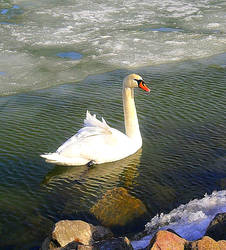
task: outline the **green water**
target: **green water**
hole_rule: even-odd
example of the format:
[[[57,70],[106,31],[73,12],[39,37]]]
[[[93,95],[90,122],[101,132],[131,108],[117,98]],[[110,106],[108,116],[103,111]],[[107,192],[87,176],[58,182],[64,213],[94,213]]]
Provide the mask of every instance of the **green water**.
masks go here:
[[[94,223],[98,223],[88,210],[101,198],[106,191],[118,187],[125,187],[130,194],[141,200],[147,208],[149,217],[161,212],[167,212],[181,204],[186,203],[192,199],[202,197],[206,193],[224,189],[222,182],[226,177],[225,163],[226,157],[225,141],[226,67],[226,54],[197,61],[187,61],[174,64],[162,65],[133,70],[141,75],[151,89],[149,96],[137,89],[135,95],[135,99],[143,141],[142,152],[119,162],[99,165],[87,170],[87,166],[75,167],[60,167],[45,163],[39,155],[45,152],[54,152],[64,141],[75,133],[82,126],[85,115],[87,109],[99,117],[103,116],[110,126],[124,131],[121,91],[122,78],[132,71],[118,70],[102,74],[90,76],[81,82],[66,84],[51,88],[0,98],[0,236],[0,249],[28,249],[32,247],[39,246],[48,233],[52,223],[64,218],[81,219]],[[120,232],[126,232],[133,233],[144,225],[144,220],[141,225],[122,228]]]

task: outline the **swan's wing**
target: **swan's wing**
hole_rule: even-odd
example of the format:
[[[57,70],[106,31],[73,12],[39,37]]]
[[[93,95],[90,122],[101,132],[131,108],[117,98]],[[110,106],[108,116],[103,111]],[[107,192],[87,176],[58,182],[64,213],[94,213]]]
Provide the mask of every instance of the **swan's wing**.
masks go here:
[[[97,115],[91,115],[87,110],[86,117],[84,120],[84,127],[79,130],[76,134],[69,139],[57,149],[57,153],[60,153],[65,149],[73,145],[78,146],[79,146],[82,141],[84,142],[84,141],[88,142],[90,138],[96,136],[96,137],[100,137],[108,135],[110,136],[112,134],[112,130],[110,126],[109,125],[108,126],[106,122],[102,117],[102,122],[97,119],[96,116]]]
[[[86,118],[84,120],[84,127],[91,127],[102,128],[104,133],[111,133],[111,129],[109,125],[107,125],[107,124],[103,117],[102,118],[102,122],[97,119],[95,114],[93,115],[90,114],[88,110],[87,110],[86,114]]]
[[[138,148],[134,148],[133,144],[128,136],[117,130],[108,126],[106,122],[102,118],[102,121],[97,120],[95,115],[92,116],[87,110],[86,118],[84,121],[84,127],[79,130],[78,133],[73,136],[69,139],[61,146],[57,149],[56,153],[45,155],[43,157],[48,159],[51,162],[55,162],[66,165],[83,165],[87,163],[92,160],[99,164],[100,163],[113,161],[121,159],[126,157],[131,154],[136,152]]]

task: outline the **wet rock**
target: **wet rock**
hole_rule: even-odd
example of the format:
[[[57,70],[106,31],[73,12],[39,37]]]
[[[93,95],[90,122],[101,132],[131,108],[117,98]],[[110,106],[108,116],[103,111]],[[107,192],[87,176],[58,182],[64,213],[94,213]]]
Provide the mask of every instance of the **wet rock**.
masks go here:
[[[128,238],[126,237],[118,237],[120,238],[116,238],[102,241],[97,242],[93,244],[93,249],[97,250],[100,249],[107,249],[128,250],[133,250],[133,248]]]
[[[106,192],[104,196],[90,209],[90,212],[95,215],[96,218],[105,226],[123,226],[135,219],[139,218],[147,212],[146,208],[142,201],[129,194],[125,188],[119,187],[121,188],[115,188]]]
[[[95,241],[99,241],[104,239],[108,239],[112,237],[113,237],[113,233],[110,231],[111,230],[107,228],[102,226],[95,226],[93,232],[92,237],[94,242]]]
[[[81,243],[73,241],[74,242],[71,242],[64,247],[59,249],[62,250],[79,250],[77,249],[82,250],[87,250],[91,249],[90,250],[92,249],[91,246],[85,246]]]
[[[226,213],[218,213],[210,223],[206,231],[205,235],[210,237],[217,241],[222,240],[226,240]]]
[[[56,243],[52,241],[50,237],[47,237],[43,242],[41,248],[39,249],[44,250],[54,250],[59,248],[60,247],[58,243],[57,245]]]
[[[219,246],[221,250],[225,250],[226,248],[226,240],[222,240],[218,241],[218,246]]]
[[[81,243],[77,245],[79,245],[83,244],[84,245],[92,245],[93,242],[97,240],[101,240],[105,239],[110,238],[113,236],[112,232],[108,229],[101,226],[93,226],[93,225],[80,220],[62,220],[55,224],[55,225],[50,237],[45,240],[42,245],[42,250],[53,249],[67,246],[69,243],[74,242]]]
[[[204,236],[202,239],[195,241],[190,244],[190,248],[188,249],[195,250],[221,250],[221,249],[217,242],[211,238],[207,236]]]
[[[152,250],[184,250],[186,245],[189,243],[186,240],[171,232],[162,230],[163,231],[158,231],[155,235],[151,240],[149,246],[145,249]]]
[[[52,233],[52,239],[58,242],[60,246],[65,246],[69,243],[73,241],[79,242],[88,245],[93,242],[92,241],[92,236],[93,226],[85,222],[79,220],[75,221],[66,220],[62,220],[55,224],[55,227]]]

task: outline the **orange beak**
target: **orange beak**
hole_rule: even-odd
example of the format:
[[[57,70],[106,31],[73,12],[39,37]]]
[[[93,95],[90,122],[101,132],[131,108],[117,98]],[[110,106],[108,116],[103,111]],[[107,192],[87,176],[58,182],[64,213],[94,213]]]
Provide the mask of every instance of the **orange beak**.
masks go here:
[[[140,87],[138,88],[140,88],[147,92],[150,92],[150,90],[143,81],[141,81],[138,86]]]

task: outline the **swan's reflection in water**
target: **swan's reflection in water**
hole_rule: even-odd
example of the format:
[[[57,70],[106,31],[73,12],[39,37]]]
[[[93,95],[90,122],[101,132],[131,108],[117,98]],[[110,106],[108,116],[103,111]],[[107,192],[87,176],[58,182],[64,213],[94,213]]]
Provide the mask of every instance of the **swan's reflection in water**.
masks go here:
[[[84,212],[94,215],[103,224],[110,226],[114,226],[112,221],[114,221],[122,226],[128,222],[130,217],[141,215],[147,211],[143,203],[129,193],[136,185],[136,179],[139,174],[138,170],[140,163],[140,159],[142,152],[141,148],[137,153],[120,161],[98,165],[88,169],[87,166],[65,167],[57,166],[46,175],[42,183],[44,187],[49,189],[50,192],[56,196],[60,197],[61,202],[64,200],[63,214],[73,215]],[[117,214],[117,220],[112,220],[112,214]],[[126,216],[126,213],[128,218],[123,220],[119,219]],[[106,213],[102,213],[105,209]],[[58,202],[56,202],[57,207]]]

